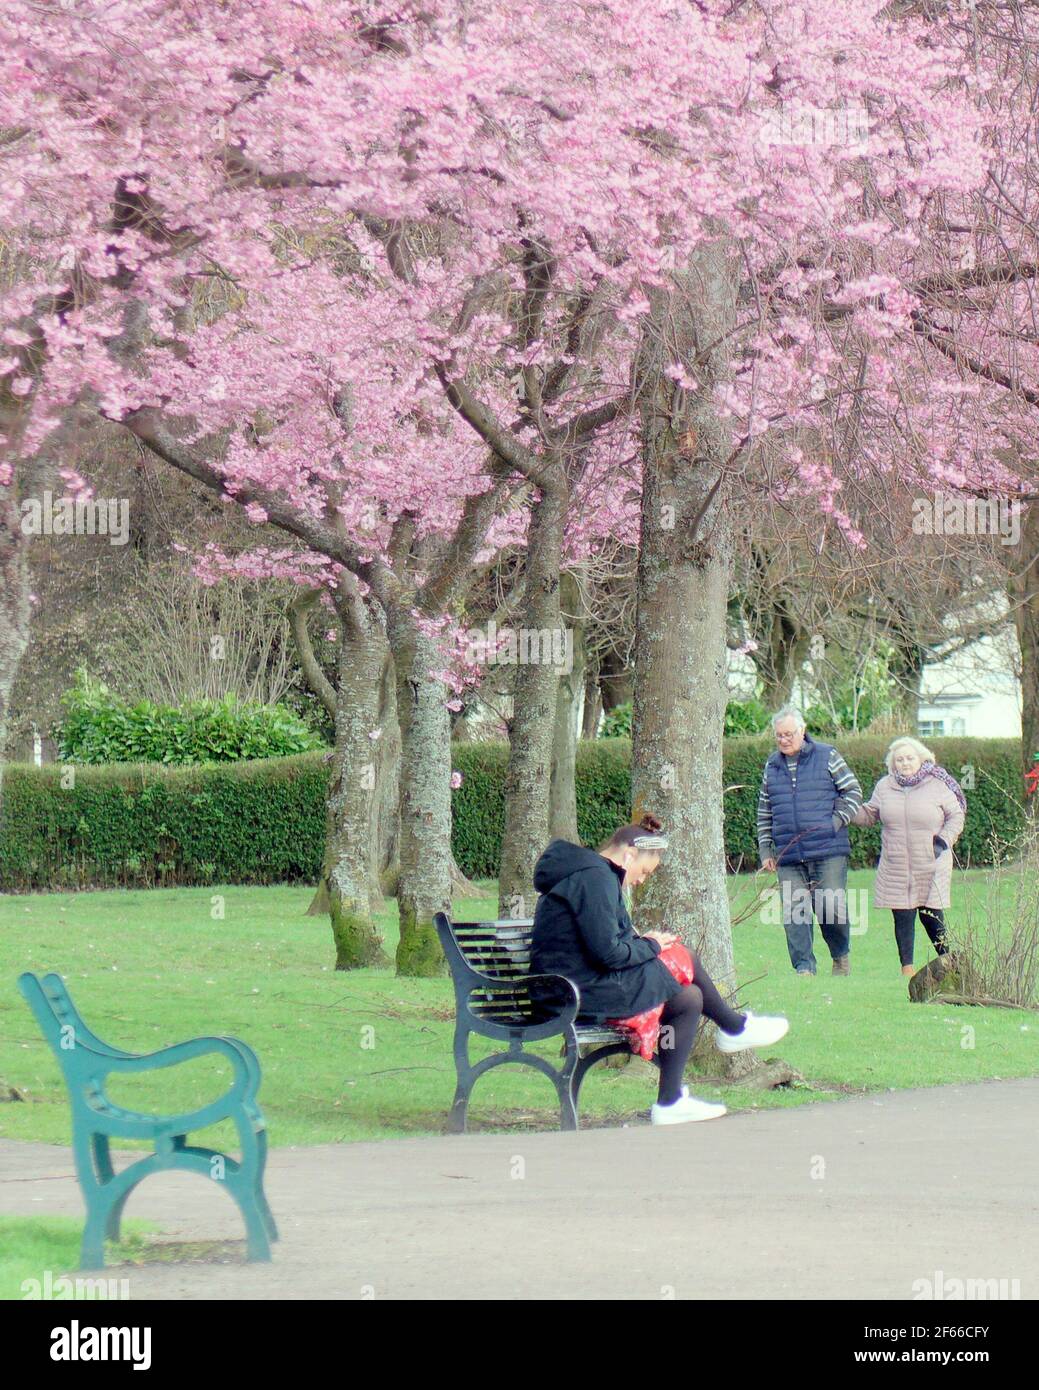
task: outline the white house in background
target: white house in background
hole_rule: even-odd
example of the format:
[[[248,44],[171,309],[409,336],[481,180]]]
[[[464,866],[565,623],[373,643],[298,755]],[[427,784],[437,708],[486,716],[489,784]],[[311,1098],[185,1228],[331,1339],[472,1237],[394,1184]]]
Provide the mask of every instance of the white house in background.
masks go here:
[[[1005,636],[981,638],[941,664],[926,667],[922,679],[917,731],[921,738],[948,736],[999,738],[1019,738],[1021,734],[1021,700],[1020,683],[1015,670],[1017,654],[1016,636],[1011,632]]]
[[[1021,704],[1020,683],[1016,673],[1018,658],[1016,635],[1011,627],[994,638],[983,637],[939,664],[926,667],[922,678],[917,733],[920,738],[951,736],[998,738],[1019,738],[1021,734]],[[755,672],[749,657],[730,653],[728,680],[731,699],[749,699],[755,687]],[[795,687],[794,704],[804,693]]]

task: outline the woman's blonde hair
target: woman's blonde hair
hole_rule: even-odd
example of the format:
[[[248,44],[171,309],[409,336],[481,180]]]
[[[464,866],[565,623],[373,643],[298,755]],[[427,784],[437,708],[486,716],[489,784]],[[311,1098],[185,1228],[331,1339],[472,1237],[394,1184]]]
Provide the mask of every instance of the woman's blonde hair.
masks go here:
[[[893,772],[894,755],[897,749],[904,747],[908,747],[918,755],[922,761],[935,761],[933,752],[917,739],[911,736],[902,736],[895,739],[890,745],[885,756],[885,765],[889,774]]]

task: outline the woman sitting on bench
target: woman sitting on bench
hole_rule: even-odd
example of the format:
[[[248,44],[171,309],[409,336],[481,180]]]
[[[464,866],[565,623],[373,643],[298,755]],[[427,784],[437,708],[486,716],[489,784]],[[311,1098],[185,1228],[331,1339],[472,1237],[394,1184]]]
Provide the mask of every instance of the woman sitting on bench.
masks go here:
[[[639,886],[654,872],[668,843],[658,818],[646,814],[639,823],[619,828],[598,851],[559,839],[552,841],[535,866],[534,884],[540,895],[535,911],[530,972],[565,976],[581,990],[580,1019],[631,1028],[636,1049],[649,1058],[657,1047],[660,1060],[659,1093],[650,1115],[653,1124],[675,1124],[714,1118],[726,1113],[726,1107],[689,1096],[682,1079],[702,1014],[719,1026],[717,1045],[724,1053],[773,1044],[788,1032],[787,1019],[734,1011],[723,999],[697,955],[691,954],[674,935],[660,932],[635,933],[621,891]]]

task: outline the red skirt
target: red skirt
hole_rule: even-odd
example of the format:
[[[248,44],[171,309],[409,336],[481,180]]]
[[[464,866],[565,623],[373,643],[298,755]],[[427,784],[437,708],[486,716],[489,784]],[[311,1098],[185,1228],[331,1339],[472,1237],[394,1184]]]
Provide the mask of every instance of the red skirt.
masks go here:
[[[661,1004],[632,1017],[621,1020],[607,1020],[611,1026],[631,1031],[631,1047],[633,1052],[650,1061],[657,1049],[660,1029],[660,1018],[665,1005]],[[659,959],[679,983],[685,985],[693,983],[694,975],[693,961],[689,950],[679,942],[666,947],[660,952]]]

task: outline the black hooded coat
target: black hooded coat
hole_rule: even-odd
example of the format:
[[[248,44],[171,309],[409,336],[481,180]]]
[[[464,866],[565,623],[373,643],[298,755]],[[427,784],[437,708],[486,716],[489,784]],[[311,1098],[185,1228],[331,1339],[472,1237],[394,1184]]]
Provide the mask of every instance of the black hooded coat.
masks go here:
[[[623,870],[593,850],[559,839],[552,841],[535,865],[534,884],[540,895],[535,911],[531,959],[531,973],[564,975],[580,988],[580,1018],[627,1018],[665,1002],[682,988],[659,958],[659,943],[638,935],[633,928],[622,894]]]

